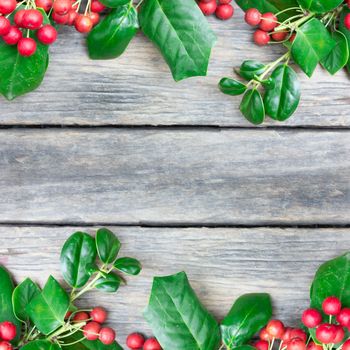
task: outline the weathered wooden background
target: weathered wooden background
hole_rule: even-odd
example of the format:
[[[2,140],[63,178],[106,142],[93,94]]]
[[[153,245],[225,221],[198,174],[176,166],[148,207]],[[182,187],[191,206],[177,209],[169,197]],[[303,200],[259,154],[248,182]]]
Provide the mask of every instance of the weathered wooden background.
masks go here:
[[[90,61],[86,55],[81,36],[67,30],[53,49],[51,62],[46,79],[38,91],[11,102],[0,101],[0,258],[18,280],[28,275],[43,283],[50,273],[59,276],[59,253],[64,240],[77,229],[93,233],[97,227],[108,226],[118,234],[124,245],[123,254],[138,257],[145,265],[141,276],[129,279],[129,284],[116,295],[90,294],[85,304],[102,304],[110,310],[111,323],[118,331],[118,340],[123,344],[127,333],[136,330],[150,332],[141,315],[150,291],[152,276],[186,270],[203,303],[221,319],[236,297],[245,292],[267,291],[272,294],[278,316],[293,324],[297,323],[301,309],[307,305],[309,284],[318,265],[350,248],[350,113],[349,81],[345,71],[333,78],[319,69],[311,81],[301,74],[303,92],[301,106],[295,116],[284,124],[269,121],[259,128],[253,127],[244,120],[238,111],[239,98],[231,98],[218,92],[216,86],[219,79],[232,74],[232,68],[246,58],[258,58],[268,61],[280,53],[276,47],[259,48],[251,44],[251,31],[243,22],[241,12],[237,10],[234,20],[226,22],[210,19],[219,40],[213,54],[208,77],[191,79],[178,83],[173,82],[167,67],[153,45],[139,35],[121,59],[112,61]]]

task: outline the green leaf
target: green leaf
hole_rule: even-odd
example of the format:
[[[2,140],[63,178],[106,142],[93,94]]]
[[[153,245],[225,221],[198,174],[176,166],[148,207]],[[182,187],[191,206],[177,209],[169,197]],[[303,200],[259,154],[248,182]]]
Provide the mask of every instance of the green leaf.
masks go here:
[[[112,293],[117,291],[122,281],[122,279],[117,275],[112,273],[108,273],[105,277],[102,277],[96,281],[95,286],[95,288],[105,292],[109,292]]]
[[[130,0],[101,0],[100,2],[104,5],[109,8],[116,8],[121,6],[126,5],[130,3]]]
[[[40,332],[46,335],[48,335],[59,327],[64,324],[64,318],[69,308],[70,304],[69,296],[56,280],[51,275],[41,293],[37,296],[27,305],[26,310],[28,314]]]
[[[246,85],[236,80],[229,78],[222,78],[219,83],[219,87],[221,91],[222,92],[228,95],[234,96],[243,94],[246,90],[247,89]]]
[[[348,252],[343,255],[329,261],[321,265],[315,275],[310,292],[311,306],[315,308],[321,309],[323,300],[329,296],[336,296],[341,300],[343,307],[350,307],[350,252]]]
[[[14,312],[18,319],[24,322],[28,321],[29,316],[26,310],[26,306],[30,303],[33,298],[40,294],[40,289],[29,277],[16,287],[13,293],[12,297]]]
[[[266,67],[266,65],[260,62],[252,60],[247,60],[242,63],[242,64],[240,68],[239,73],[241,76],[247,80],[253,80],[255,76],[259,76],[260,75],[265,71]]]
[[[146,36],[156,44],[169,66],[176,81],[193,76],[202,76],[206,75],[212,47],[216,43],[216,38],[207,21],[198,7],[197,3],[193,0],[144,0],[139,16],[141,27]]]
[[[313,18],[298,29],[297,34],[292,46],[292,54],[295,61],[306,74],[311,77],[319,61],[325,58],[329,54],[336,44],[323,24],[317,19]]]
[[[117,259],[115,263],[114,262],[114,267],[120,271],[130,275],[137,275],[141,272],[142,266],[141,268],[141,263],[136,259],[128,257],[122,257],[124,258]]]
[[[337,31],[330,33],[333,39],[336,43],[336,45],[326,57],[321,60],[322,65],[329,73],[333,75],[343,68],[347,63],[349,59],[349,49],[347,39],[345,35],[342,32]]]
[[[60,261],[61,261],[61,269],[64,279],[71,287],[80,288],[86,284],[90,277],[90,270],[94,263],[97,255],[95,240],[91,236],[86,233],[80,232],[76,232],[66,241],[62,249]]]
[[[346,6],[345,5],[340,15],[339,22],[339,31],[342,32],[345,36],[347,40],[348,50],[350,54],[350,31],[345,27],[344,20],[345,16],[350,13],[350,9]],[[350,71],[350,56],[349,59],[347,63],[348,70]]]
[[[144,313],[145,317],[164,350],[217,350],[220,340],[220,333],[218,324],[215,320],[202,305],[190,285],[185,273],[183,272],[177,274],[165,277],[158,277],[154,278],[149,304]]]
[[[324,13],[332,10],[338,7],[343,1],[344,0],[298,0],[299,3],[303,8],[316,13]]]
[[[113,343],[109,345],[105,345],[98,340],[92,341],[84,339],[82,341],[72,345],[65,345],[61,348],[68,350],[123,350],[123,348],[116,342]],[[69,344],[79,340],[83,338],[83,334],[80,332],[78,332],[67,338],[66,337],[65,344]]]
[[[88,35],[87,40],[88,49],[90,58],[95,59],[109,59],[118,57],[125,51],[133,37],[136,35],[138,28],[138,19],[137,12],[133,6],[126,5],[113,10],[96,26],[93,29]]]
[[[8,45],[0,39],[0,64],[1,68],[0,83],[0,92],[6,99],[10,100],[36,89],[42,82],[47,69],[49,57],[48,52],[48,45],[45,45],[39,42],[32,31],[31,37],[35,39],[37,43],[37,49],[34,55],[27,57],[21,56],[18,52],[16,45]],[[45,11],[41,11],[44,17],[44,24],[50,23]]]
[[[279,121],[283,121],[287,119],[295,112],[300,100],[300,84],[297,75],[293,69],[287,65],[284,64],[277,67],[272,74],[271,78],[274,82],[274,86],[270,89],[268,89],[264,97],[264,103],[266,114],[272,118]]]
[[[256,333],[267,324],[272,315],[272,308],[270,296],[265,293],[253,293],[243,295],[236,300],[228,314],[222,322],[221,325],[222,339],[228,349],[232,349],[241,346],[250,340],[255,333]],[[244,350],[251,350],[249,349],[241,349]]]
[[[102,262],[107,264],[114,263],[120,250],[121,244],[120,242],[113,232],[105,228],[97,230],[96,239],[96,245],[98,254]]]
[[[245,116],[247,120],[256,125],[260,124],[264,121],[265,113],[263,101],[260,92],[255,89],[251,89],[246,92],[242,100],[240,107],[241,112]]]
[[[19,321],[15,316],[13,309],[12,298],[13,291],[14,289],[14,285],[10,275],[9,274],[6,269],[0,266],[0,322],[9,321],[16,325],[17,330],[17,334],[14,340],[16,344],[20,337],[21,329],[21,325]]]
[[[60,348],[57,344],[49,342],[50,341],[44,340],[37,340],[29,343],[22,347],[21,346],[21,350],[60,350]]]

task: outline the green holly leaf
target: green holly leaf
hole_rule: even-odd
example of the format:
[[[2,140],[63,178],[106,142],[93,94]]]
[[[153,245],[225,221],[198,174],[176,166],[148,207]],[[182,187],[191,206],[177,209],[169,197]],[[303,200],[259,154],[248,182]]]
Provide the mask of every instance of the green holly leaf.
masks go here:
[[[247,60],[242,63],[242,64],[239,70],[239,72],[240,76],[241,76],[247,80],[251,80],[255,78],[255,76],[260,76],[265,70],[266,69],[266,65],[260,62],[252,60]]]
[[[215,320],[202,305],[190,285],[185,273],[183,272],[171,276],[154,278],[149,304],[144,313],[145,317],[164,350],[217,350],[220,342],[220,332],[218,324]]]
[[[39,331],[46,335],[50,334],[52,332],[64,324],[64,319],[70,305],[69,297],[65,291],[55,279],[51,276],[50,276],[41,293],[31,300],[31,302],[26,306],[26,311],[33,322]]]
[[[295,61],[306,74],[311,77],[318,63],[328,55],[335,46],[336,44],[323,24],[317,19],[313,18],[298,29],[297,34],[292,46],[292,54]]]
[[[259,91],[255,89],[249,89],[244,95],[241,103],[240,108],[241,113],[245,116],[247,120],[256,125],[260,124],[264,121],[265,113],[264,105],[263,100]]]
[[[243,94],[247,89],[246,85],[236,80],[229,78],[222,78],[219,83],[219,87],[221,91],[225,94],[233,96]]]
[[[222,340],[229,350],[234,349],[241,346],[250,340],[255,333],[256,333],[267,324],[272,315],[272,306],[270,296],[265,293],[255,293],[251,294],[246,294],[239,297],[233,305],[230,311],[221,324]],[[244,350],[252,350],[250,349],[241,349]]]
[[[135,36],[139,27],[138,24],[138,17],[137,12],[131,4],[123,6],[113,10],[96,26],[93,29],[88,35],[87,40],[88,49],[90,58],[95,59],[109,59],[118,57],[125,51],[133,37]]]
[[[316,13],[324,13],[333,10],[339,6],[343,1],[344,0],[298,0],[299,3],[303,8]]]
[[[144,0],[139,14],[140,24],[143,31],[148,38],[156,44],[169,66],[176,81],[193,76],[202,76],[206,75],[212,47],[217,40],[207,21],[198,7],[197,3],[193,0]]]
[[[95,240],[91,236],[86,233],[80,232],[76,232],[66,241],[62,249],[60,258],[61,264],[61,271],[66,282],[73,288],[80,288],[86,284],[90,277],[91,273],[91,269],[94,265],[97,253],[96,249]]]
[[[112,273],[109,273],[97,280],[95,284],[95,288],[100,290],[106,292],[112,293],[117,291],[122,281],[121,277],[111,272]]]
[[[61,348],[68,350],[123,350],[123,349],[116,341],[109,345],[105,345],[98,340],[93,341],[85,339],[83,339],[83,335],[80,331],[66,338],[65,339],[65,343],[63,347]],[[80,340],[82,341],[78,342],[76,342]],[[68,344],[72,344],[73,345],[68,345]]]
[[[138,275],[141,271],[142,267],[140,262],[136,259],[128,257],[124,257],[116,260],[114,264],[114,267],[118,270],[127,274],[132,275]]]
[[[102,262],[107,264],[114,263],[120,250],[121,244],[119,240],[114,233],[109,230],[105,228],[97,230],[96,239],[96,245],[98,254]]]
[[[116,8],[121,6],[126,5],[131,3],[130,0],[101,0],[100,2],[104,5],[109,8]]]
[[[52,343],[47,340],[36,340],[24,345],[26,346],[21,347],[21,350],[58,350],[62,349],[57,345],[59,344]]]
[[[277,67],[274,71],[271,76],[273,83],[272,87],[267,90],[264,97],[264,103],[266,114],[272,118],[279,121],[283,121],[289,118],[295,111],[299,103],[301,94],[300,89],[300,84],[297,75],[293,69],[287,65],[284,64]]]

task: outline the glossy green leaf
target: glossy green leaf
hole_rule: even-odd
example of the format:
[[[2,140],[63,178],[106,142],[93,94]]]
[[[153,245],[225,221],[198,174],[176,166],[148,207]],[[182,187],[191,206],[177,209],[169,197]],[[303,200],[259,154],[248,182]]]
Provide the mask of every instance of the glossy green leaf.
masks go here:
[[[90,58],[95,59],[110,59],[118,57],[125,51],[133,37],[136,35],[138,28],[138,19],[137,12],[134,7],[130,5],[125,5],[113,10],[97,25],[93,29],[89,34],[87,38],[87,44]]]
[[[260,93],[256,89],[252,89],[247,91],[243,97],[240,107],[240,110],[247,120],[256,125],[261,124],[264,120],[265,115],[265,111],[264,107],[263,100]]]
[[[36,340],[29,343],[22,347],[21,346],[21,350],[60,350],[60,348],[57,344],[49,342],[50,341],[44,340]]]
[[[229,350],[241,346],[250,340],[255,333],[256,333],[267,324],[272,315],[272,308],[270,296],[265,293],[254,293],[252,294],[245,294],[238,298],[221,324],[222,340]],[[244,350],[251,350],[249,349],[241,349]]]
[[[68,350],[123,350],[123,349],[116,341],[113,343],[109,345],[105,345],[103,344],[98,340],[93,341],[84,339],[82,341],[72,345],[66,345],[61,348]],[[77,332],[71,336],[67,338],[66,337],[65,343],[68,344],[72,343],[79,340],[83,338],[83,334],[81,332]]]
[[[283,121],[289,118],[295,111],[299,103],[301,94],[300,89],[300,84],[297,75],[293,69],[287,65],[284,64],[277,67],[272,74],[271,78],[274,82],[274,87],[266,91],[264,98],[264,103],[266,114],[272,118],[279,121]]]
[[[298,29],[297,34],[292,46],[292,54],[295,61],[308,76],[311,77],[319,61],[325,58],[329,54],[336,44],[323,24],[317,19],[313,18]]]
[[[117,291],[122,281],[122,279],[117,275],[111,272],[112,273],[108,273],[105,277],[100,277],[95,284],[95,288],[105,292],[109,292],[112,293]]]
[[[206,75],[210,56],[212,48],[216,41],[216,38],[207,21],[194,0],[144,0],[139,16],[141,27],[146,36],[156,44],[169,66],[176,81],[193,76],[201,76]]]
[[[344,0],[298,0],[299,3],[303,8],[316,13],[324,13],[332,10],[338,7],[343,1]]]
[[[54,278],[50,276],[41,293],[30,301],[32,302],[27,305],[26,310],[31,319],[39,331],[46,335],[48,335],[59,327],[64,324],[64,318],[69,308],[70,304],[69,296],[66,292]]]
[[[27,57],[21,56],[18,52],[16,45],[8,45],[0,39],[0,64],[1,68],[0,83],[0,93],[9,100],[11,100],[19,96],[29,92],[37,88],[41,84],[47,69],[49,57],[48,52],[48,45],[41,44],[36,38],[34,34],[32,36],[37,42],[37,49],[34,55]],[[46,14],[42,11],[44,18],[44,23],[49,23],[49,20]]]
[[[149,304],[144,313],[146,319],[151,327],[156,338],[160,341],[161,345],[164,350],[217,350],[220,342],[220,332],[218,324],[215,320],[202,305],[190,285],[185,273],[183,272],[177,274],[165,277],[158,277],[154,278]]]
[[[109,230],[105,228],[102,228],[97,231],[96,237],[96,241],[97,251],[101,261],[108,264],[113,263],[116,259],[120,249],[121,245],[119,240],[114,233]]]
[[[22,321],[26,322],[29,318],[26,309],[27,304],[29,304],[33,298],[40,294],[40,290],[38,286],[29,278],[27,278],[20,284],[14,290],[12,298],[14,311],[17,318]]]
[[[347,40],[345,35],[342,32],[336,31],[331,33],[332,38],[336,42],[336,46],[331,51],[325,58],[320,61],[322,65],[329,73],[333,75],[343,68],[344,68],[347,63],[349,59],[349,49]]]
[[[126,5],[130,3],[130,0],[101,0],[100,2],[104,5],[109,8],[116,8],[121,6]]]
[[[6,269],[0,266],[0,322],[9,321],[16,325],[17,331],[17,335],[14,341],[16,344],[20,337],[20,333],[21,325],[19,321],[15,316],[13,309],[12,298],[13,291],[14,289],[14,285],[10,275],[9,274]]]
[[[240,68],[239,73],[242,77],[248,80],[252,80],[255,76],[259,76],[260,75],[264,72],[266,68],[265,64],[262,63],[257,61],[251,60],[247,60],[242,63],[242,64]]]
[[[124,257],[116,260],[115,264],[114,262],[114,267],[120,271],[130,275],[138,275],[141,271],[142,267],[140,262],[136,259],[128,257]]]
[[[315,275],[310,292],[311,306],[316,308],[321,309],[322,303],[325,298],[329,296],[336,296],[341,300],[343,307],[350,307],[350,252],[348,252],[343,255],[329,261],[328,261],[320,266]]]
[[[339,31],[341,31],[345,36],[347,40],[348,48],[350,54],[350,31],[345,27],[344,20],[345,16],[350,13],[350,9],[346,6],[344,6],[339,18]],[[350,56],[349,59],[347,63],[347,67],[350,72]]]
[[[221,91],[222,92],[228,95],[234,96],[243,94],[246,90],[247,89],[246,85],[236,80],[229,78],[222,78],[219,83],[219,87]]]
[[[60,261],[61,261],[61,269],[64,279],[71,287],[80,288],[86,284],[90,277],[90,270],[94,263],[97,255],[95,240],[91,236],[86,233],[80,232],[76,232],[66,241],[62,249]]]

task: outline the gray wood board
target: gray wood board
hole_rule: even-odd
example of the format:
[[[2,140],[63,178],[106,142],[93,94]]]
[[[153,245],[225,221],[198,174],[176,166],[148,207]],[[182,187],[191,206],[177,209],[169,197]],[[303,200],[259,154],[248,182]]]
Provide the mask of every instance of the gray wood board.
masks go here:
[[[138,331],[150,332],[142,316],[142,312],[147,303],[153,276],[170,274],[185,270],[195,290],[204,304],[218,319],[222,319],[235,299],[241,294],[249,292],[270,292],[273,299],[275,314],[288,324],[297,325],[303,308],[308,306],[309,287],[316,269],[322,262],[341,254],[350,247],[350,229],[280,229],[258,228],[251,229],[207,228],[174,229],[164,228],[110,227],[121,239],[123,245],[120,256],[130,256],[138,258],[143,264],[144,269],[140,276],[128,278],[128,285],[114,295],[95,292],[86,295],[80,305],[83,307],[100,305],[106,307],[110,312],[110,323],[117,330],[118,338],[122,343],[129,332]],[[59,263],[60,250],[66,238],[72,233],[78,230],[85,230],[90,233],[95,233],[95,228],[49,227],[11,227],[1,226],[0,231],[0,263],[5,265],[19,281],[28,276],[43,284],[50,274],[60,278]]]
[[[15,124],[116,125],[208,125],[231,126],[251,126],[241,115],[239,111],[240,97],[225,96],[218,91],[217,84],[222,76],[232,76],[232,66],[239,66],[244,59],[258,59],[267,63],[276,59],[282,53],[276,45],[260,48],[252,43],[252,30],[244,23],[242,11],[237,10],[234,19],[226,22],[219,21],[212,17],[209,20],[218,37],[218,42],[213,53],[207,78],[194,78],[177,83],[173,81],[168,68],[156,48],[140,34],[131,44],[126,53],[120,59],[105,61],[91,61],[87,56],[83,37],[72,29],[64,29],[52,50],[50,65],[44,82],[38,90],[12,102],[7,102],[1,98],[0,117],[0,124]],[[319,68],[313,78],[309,80],[303,73],[299,73],[303,90],[300,108],[293,118],[282,124],[270,121],[264,125],[346,127],[350,125],[349,107],[350,103],[349,88],[350,82],[345,71],[333,77]]]
[[[63,129],[29,129],[0,130],[0,202],[1,222],[30,223],[91,223],[173,225],[280,225],[289,224],[322,225],[336,225],[349,224],[350,210],[350,153],[349,132],[344,130],[332,131],[316,131],[294,130],[286,131],[243,129],[204,129],[199,131],[195,129]]]

